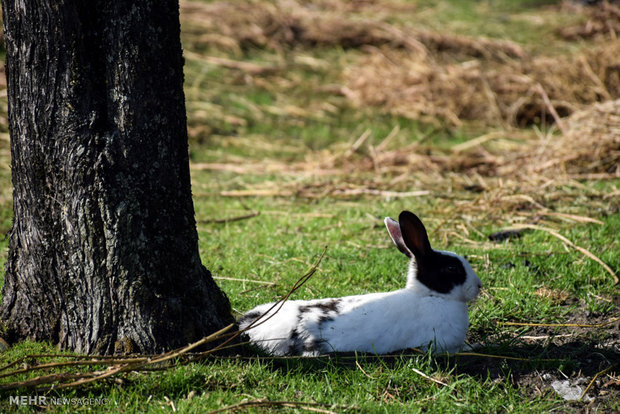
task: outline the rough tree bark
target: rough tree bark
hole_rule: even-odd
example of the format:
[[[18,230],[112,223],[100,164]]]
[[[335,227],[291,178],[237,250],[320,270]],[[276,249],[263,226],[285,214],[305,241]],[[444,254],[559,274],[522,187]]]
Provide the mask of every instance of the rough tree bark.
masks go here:
[[[14,212],[0,315],[12,341],[26,338],[59,343],[62,348],[90,353],[137,352],[158,352],[191,342],[232,322],[228,300],[200,262],[190,185],[178,0],[71,0],[63,1],[3,0],[11,145]]]

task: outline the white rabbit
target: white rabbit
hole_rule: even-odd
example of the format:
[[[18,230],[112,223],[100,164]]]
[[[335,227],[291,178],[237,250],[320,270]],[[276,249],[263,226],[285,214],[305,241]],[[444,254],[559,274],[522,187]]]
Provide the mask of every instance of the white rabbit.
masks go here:
[[[279,356],[290,355],[313,356],[333,352],[357,351],[382,354],[413,347],[424,349],[430,348],[444,352],[456,352],[463,346],[469,323],[467,302],[476,298],[481,288],[481,281],[464,258],[454,253],[432,249],[424,226],[416,215],[408,211],[402,211],[398,222],[386,216],[385,223],[392,239],[400,251],[410,258],[406,288],[395,291],[324,299],[287,301],[260,318],[274,303],[260,305],[243,315],[238,321],[240,330],[250,327],[245,333],[253,344],[270,354]]]

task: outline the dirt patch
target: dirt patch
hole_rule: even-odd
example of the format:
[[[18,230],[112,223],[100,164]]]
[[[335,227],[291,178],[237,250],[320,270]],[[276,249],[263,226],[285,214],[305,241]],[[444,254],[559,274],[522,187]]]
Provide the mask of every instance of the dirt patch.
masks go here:
[[[613,403],[620,398],[620,319],[590,313],[581,306],[567,317],[566,323],[583,326],[552,327],[534,326],[521,328],[518,334],[500,334],[501,337],[487,337],[485,342],[493,345],[477,349],[476,354],[482,354],[456,357],[453,365],[458,372],[490,379],[495,382],[508,381],[511,385],[524,391],[534,398],[549,394],[554,395],[558,398],[570,398],[567,392],[560,390],[561,386],[572,388],[573,398],[583,396],[582,401],[566,401],[565,409],[577,412],[587,412],[594,409],[610,409]],[[479,333],[471,332],[471,340],[482,339]],[[510,358],[504,359],[495,357],[491,355],[505,356]]]

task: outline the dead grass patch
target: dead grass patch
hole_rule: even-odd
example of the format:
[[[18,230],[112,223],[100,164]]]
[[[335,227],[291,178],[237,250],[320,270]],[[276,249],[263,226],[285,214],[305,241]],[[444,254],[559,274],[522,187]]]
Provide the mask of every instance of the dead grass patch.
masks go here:
[[[525,54],[520,46],[509,41],[444,34],[395,26],[381,20],[392,13],[415,9],[414,4],[366,1],[343,2],[331,1],[303,2],[292,0],[282,0],[274,2],[222,2],[206,3],[191,1],[180,2],[184,31],[193,48],[212,47],[239,53],[250,46],[278,50],[291,47],[339,46],[345,48],[388,45],[395,48],[409,50],[424,55],[435,52],[448,51],[465,55],[500,59],[521,57]],[[379,16],[370,19],[367,15]]]
[[[570,40],[600,38],[611,38],[615,39],[620,31],[620,6],[616,3],[606,1],[602,1],[595,5],[588,7],[582,7],[566,2],[561,6],[573,12],[583,13],[585,16],[585,21],[581,23],[557,29],[557,33],[565,39]]]
[[[443,122],[453,126],[463,125],[463,121],[474,121],[488,125],[503,125],[524,126],[535,123],[554,122],[540,90],[540,86],[549,98],[552,106],[560,116],[566,116],[592,103],[620,97],[620,68],[617,57],[620,52],[620,41],[613,41],[601,47],[572,56],[561,56],[551,57],[541,56],[495,62],[483,59],[477,59],[461,62],[443,63],[432,57],[387,49],[375,50],[357,64],[346,69],[344,94],[358,107],[377,107],[386,112],[434,123]]]

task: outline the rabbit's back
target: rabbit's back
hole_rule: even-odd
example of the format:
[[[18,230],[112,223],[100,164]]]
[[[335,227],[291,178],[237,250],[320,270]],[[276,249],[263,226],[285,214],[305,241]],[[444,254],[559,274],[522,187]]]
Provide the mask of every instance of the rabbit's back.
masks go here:
[[[303,355],[310,356],[333,352],[357,351],[375,353],[385,353],[411,347],[425,348],[430,345],[442,351],[453,351],[463,344],[468,325],[466,305],[462,302],[446,300],[438,297],[420,297],[407,288],[392,292],[305,301],[286,301],[277,313],[273,314],[277,307],[262,319],[267,321],[247,331],[251,341],[269,353],[276,355]],[[273,305],[267,304],[258,307],[247,313],[239,322],[242,330]]]
[[[369,300],[362,303],[353,304],[349,308],[346,303],[338,317],[318,323],[308,323],[305,328],[323,344],[323,352],[345,351],[356,351],[382,354],[412,347],[426,349],[429,345],[441,351],[452,352],[459,349],[465,338],[468,326],[467,308],[464,303],[431,296],[421,297],[407,289],[373,296],[367,295]]]

